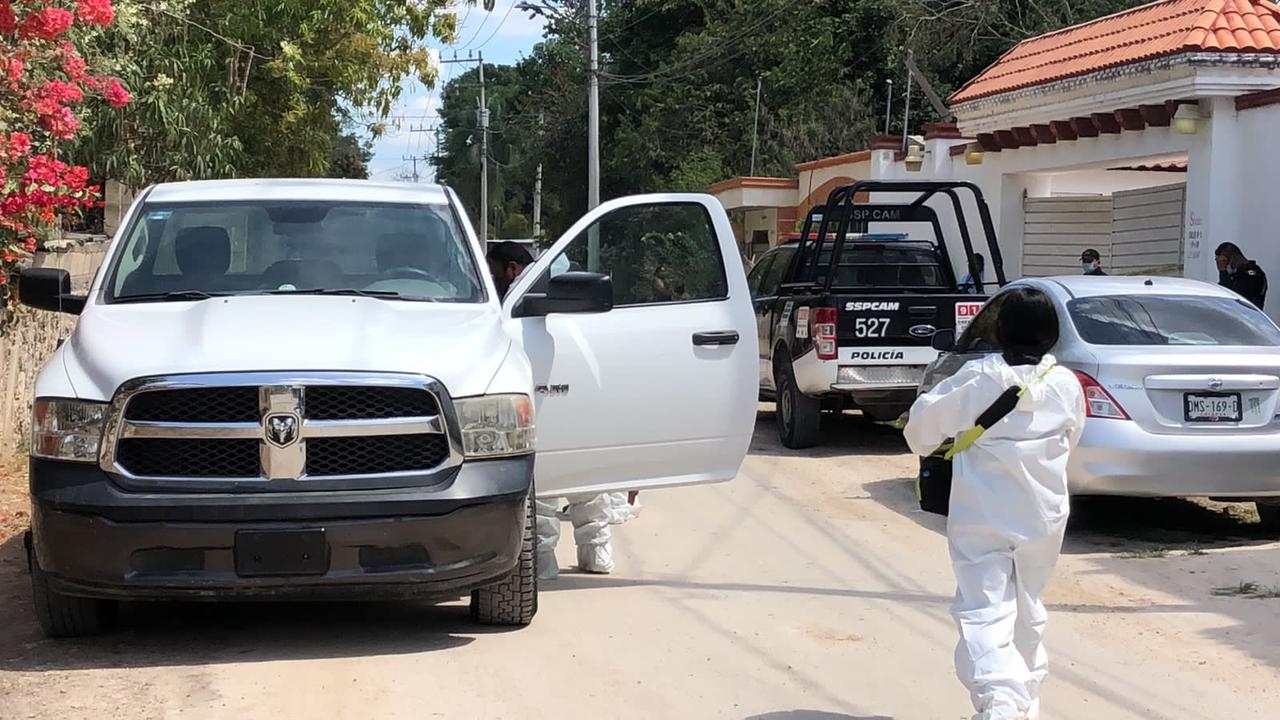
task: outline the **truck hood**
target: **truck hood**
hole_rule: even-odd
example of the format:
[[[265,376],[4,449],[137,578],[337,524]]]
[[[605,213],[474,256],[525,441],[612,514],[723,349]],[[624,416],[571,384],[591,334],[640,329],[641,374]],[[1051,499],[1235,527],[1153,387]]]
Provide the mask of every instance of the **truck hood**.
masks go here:
[[[70,382],[78,398],[108,400],[123,382],[140,377],[189,373],[255,371],[332,371],[421,373],[439,379],[454,397],[483,394],[509,351],[512,341],[503,330],[498,309],[490,305],[417,302],[354,297],[255,296],[207,299],[202,301],[90,305],[62,354]]]

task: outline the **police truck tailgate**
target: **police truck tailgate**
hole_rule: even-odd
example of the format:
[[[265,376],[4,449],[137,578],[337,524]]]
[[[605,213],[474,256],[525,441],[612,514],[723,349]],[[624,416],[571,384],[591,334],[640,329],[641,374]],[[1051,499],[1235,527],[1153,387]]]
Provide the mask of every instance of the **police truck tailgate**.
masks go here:
[[[982,298],[970,294],[948,295],[899,294],[843,295],[834,296],[838,314],[837,337],[842,361],[860,365],[925,365],[937,355],[931,346],[932,335],[938,330],[955,329],[959,335],[984,303]]]

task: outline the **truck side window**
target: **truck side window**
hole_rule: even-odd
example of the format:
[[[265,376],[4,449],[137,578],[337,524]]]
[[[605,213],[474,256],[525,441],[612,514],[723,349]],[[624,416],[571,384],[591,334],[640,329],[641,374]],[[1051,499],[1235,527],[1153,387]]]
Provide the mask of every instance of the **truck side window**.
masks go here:
[[[1004,299],[1005,295],[998,295],[988,301],[958,342],[957,347],[963,352],[982,353],[995,352],[1001,350],[996,336],[996,323],[1001,305]]]
[[[787,250],[775,252],[775,259],[769,267],[762,281],[761,296],[772,296],[776,295],[794,256],[794,252]]]
[[[762,297],[766,294],[762,289],[763,282],[768,272],[770,267],[778,257],[778,253],[769,253],[762,257],[752,269],[748,275],[748,285],[754,298]]]
[[[625,207],[608,214],[574,238],[552,265],[562,264],[566,257],[572,269],[607,274],[612,277],[615,307],[661,303],[702,301],[728,298],[728,287],[717,235],[711,218],[701,204],[672,203],[668,204]]]

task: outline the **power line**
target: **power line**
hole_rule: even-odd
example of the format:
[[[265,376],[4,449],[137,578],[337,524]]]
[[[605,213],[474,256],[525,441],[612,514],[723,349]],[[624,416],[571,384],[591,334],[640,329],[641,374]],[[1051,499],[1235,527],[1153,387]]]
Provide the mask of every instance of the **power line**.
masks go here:
[[[513,0],[502,20],[490,35],[477,47],[481,48],[485,47],[498,33],[506,23],[509,18],[517,3]]]
[[[477,37],[487,23],[493,12],[486,10],[484,17],[469,41],[459,49],[461,50],[465,50],[471,47]]]

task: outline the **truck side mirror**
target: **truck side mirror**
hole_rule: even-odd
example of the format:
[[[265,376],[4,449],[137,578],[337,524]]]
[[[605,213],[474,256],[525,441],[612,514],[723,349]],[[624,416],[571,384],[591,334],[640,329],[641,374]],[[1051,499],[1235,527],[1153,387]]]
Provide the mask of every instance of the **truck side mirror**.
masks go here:
[[[610,311],[613,307],[613,289],[611,277],[603,274],[570,271],[549,278],[546,293],[529,293],[522,298],[513,310],[513,317],[541,317],[556,313],[601,313]]]
[[[58,268],[28,268],[20,273],[18,285],[19,299],[22,304],[38,309],[77,315],[82,313],[87,301],[87,296],[71,294],[71,276],[66,270]]]
[[[933,335],[931,341],[932,348],[940,352],[950,352],[955,349],[956,335],[955,330],[951,329],[942,329],[936,331]]]

